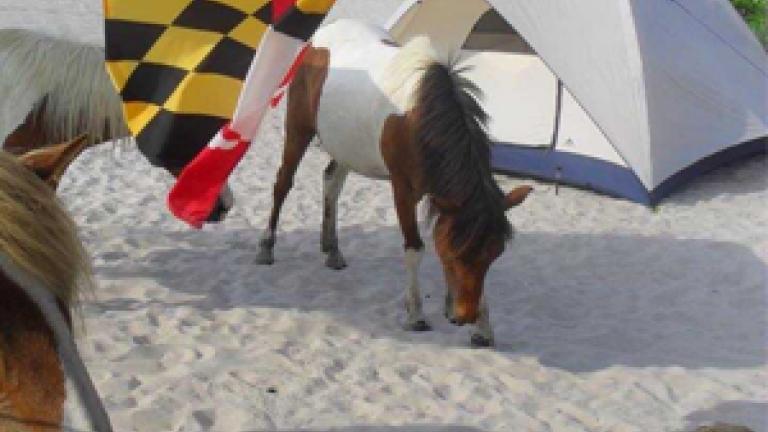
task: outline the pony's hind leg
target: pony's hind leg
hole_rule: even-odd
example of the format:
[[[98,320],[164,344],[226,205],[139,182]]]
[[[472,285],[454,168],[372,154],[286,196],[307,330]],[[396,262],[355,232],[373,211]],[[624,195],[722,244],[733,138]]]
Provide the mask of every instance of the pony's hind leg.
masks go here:
[[[273,251],[276,239],[276,231],[282,206],[292,186],[295,173],[315,133],[312,129],[304,127],[293,127],[289,108],[286,130],[286,140],[283,155],[282,164],[278,171],[273,191],[273,204],[268,224],[259,243],[259,252],[256,259],[257,264],[270,265],[274,263],[274,256]]]
[[[273,194],[273,206],[267,227],[260,242],[260,250],[256,260],[258,264],[270,264],[274,262],[273,250],[275,242],[275,235],[281,208],[293,184],[293,179],[299,164],[316,132],[316,114],[320,94],[327,70],[329,56],[327,51],[310,48],[305,55],[303,63],[298,69],[288,90],[285,130],[286,135],[283,153],[282,165],[278,171]]]
[[[332,160],[324,171],[323,180],[323,211],[322,234],[322,248],[323,252],[327,253],[326,266],[332,269],[341,270],[347,266],[346,262],[338,246],[337,227],[337,209],[338,199],[349,170],[345,167]]]

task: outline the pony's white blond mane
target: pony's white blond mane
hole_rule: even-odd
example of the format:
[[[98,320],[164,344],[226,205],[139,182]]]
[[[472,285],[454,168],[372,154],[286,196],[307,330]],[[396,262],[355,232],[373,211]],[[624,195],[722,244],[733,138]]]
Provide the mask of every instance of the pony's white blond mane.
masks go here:
[[[10,154],[0,151],[0,251],[18,267],[39,280],[60,300],[66,305],[75,306],[81,293],[90,291],[93,287],[92,273],[89,259],[78,236],[76,225],[56,197],[52,189],[29,170],[17,162]]]
[[[427,36],[416,36],[403,45],[393,57],[382,73],[379,84],[386,95],[395,100],[408,100],[407,109],[411,108],[413,104],[413,89],[423,74],[426,67],[435,62],[445,63],[444,55],[440,54]]]
[[[128,132],[123,115],[121,101],[113,86],[104,66],[104,48],[86,45],[22,29],[0,29],[0,103],[17,110],[22,108],[24,118],[31,109],[42,110],[44,122],[41,126],[53,142],[66,141],[86,131],[93,143],[102,142],[106,139],[100,135],[108,124],[108,134],[114,137],[128,137]],[[19,121],[18,116],[0,115],[0,138],[4,138],[4,129],[15,126],[1,124],[12,120]],[[40,104],[44,97],[46,103]],[[87,128],[83,132],[81,125]]]

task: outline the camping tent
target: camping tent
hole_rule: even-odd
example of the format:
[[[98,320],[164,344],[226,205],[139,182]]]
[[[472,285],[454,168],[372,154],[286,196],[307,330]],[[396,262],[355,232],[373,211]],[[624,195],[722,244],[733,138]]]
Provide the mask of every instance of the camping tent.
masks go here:
[[[415,35],[427,34],[438,49],[456,54],[461,63],[473,66],[468,75],[485,91],[484,104],[491,117],[488,128],[497,143],[492,154],[495,169],[575,185],[653,205],[683,181],[734,158],[765,151],[768,128],[768,59],[762,47],[727,0],[407,0],[389,21],[388,28],[395,42],[404,43]]]

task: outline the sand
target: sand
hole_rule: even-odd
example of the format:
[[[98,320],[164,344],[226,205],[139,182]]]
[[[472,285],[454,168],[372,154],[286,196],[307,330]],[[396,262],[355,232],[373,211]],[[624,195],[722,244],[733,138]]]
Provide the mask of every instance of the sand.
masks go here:
[[[282,107],[266,117],[262,133],[232,179],[237,205],[224,223],[195,232],[173,218],[165,208],[165,195],[173,181],[164,171],[151,167],[134,148],[97,147],[84,153],[62,179],[60,195],[77,222],[96,269],[98,289],[82,308],[86,333],[79,336],[79,346],[118,431],[182,431],[505,432],[510,431],[687,432],[707,423],[726,422],[748,426],[757,432],[768,432],[768,285],[768,197],[767,158],[760,157],[724,167],[693,182],[654,209],[570,188],[500,177],[504,190],[527,182],[536,188],[526,203],[508,213],[519,234],[488,275],[486,287],[498,344],[495,349],[469,349],[467,328],[454,327],[442,317],[443,279],[430,243],[421,272],[425,311],[435,330],[414,334],[402,330],[405,275],[400,238],[388,183],[350,175],[339,204],[340,244],[350,266],[341,272],[327,269],[320,251],[321,173],[328,158],[315,148],[305,158],[283,212],[273,267],[255,266],[257,240],[267,219],[283,134]],[[391,0],[341,0],[333,17],[374,15],[381,23],[399,2]],[[75,399],[69,401],[68,423],[83,431]],[[0,16],[12,2],[1,0]]]
[[[256,243],[269,209],[271,185],[280,152],[280,111],[266,119],[263,133],[231,182],[238,201],[226,223],[194,232],[171,217],[164,208],[164,195],[172,181],[164,172],[151,168],[133,148],[116,156],[109,145],[86,152],[63,179],[61,195],[79,224],[96,266],[99,290],[84,307],[87,332],[79,344],[119,431],[198,431],[309,430],[379,431],[442,430],[448,425],[486,431],[683,431],[708,422],[727,420],[766,432],[766,260],[766,158],[753,159],[708,174],[669,199],[657,211],[587,192],[535,183],[536,191],[523,206],[509,212],[519,235],[488,275],[487,287],[498,344],[494,350],[469,350],[467,329],[454,327],[441,318],[443,279],[431,246],[422,269],[425,310],[436,329],[419,335],[401,330],[404,282],[401,243],[388,184],[351,175],[340,202],[340,242],[350,266],[340,273],[325,268],[319,248],[320,174],[327,156],[312,149],[297,175],[296,186],[284,209],[274,267],[255,266]],[[499,178],[506,189],[521,183],[517,180]]]

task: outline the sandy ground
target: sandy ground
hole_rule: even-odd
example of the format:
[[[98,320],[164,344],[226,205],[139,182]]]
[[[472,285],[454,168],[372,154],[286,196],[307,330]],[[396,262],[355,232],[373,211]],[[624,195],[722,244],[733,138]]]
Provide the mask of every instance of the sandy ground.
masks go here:
[[[98,292],[84,304],[85,333],[78,342],[117,431],[239,431],[370,432],[644,431],[682,432],[716,420],[744,424],[759,432],[768,432],[768,284],[768,194],[767,159],[762,157],[725,167],[692,183],[655,210],[590,193],[533,182],[537,190],[524,205],[508,213],[519,234],[488,275],[487,286],[498,345],[492,350],[468,349],[468,329],[451,326],[442,316],[443,281],[431,244],[421,270],[425,310],[435,330],[419,334],[402,331],[404,273],[400,238],[388,184],[351,175],[340,201],[340,242],[350,266],[341,273],[324,268],[319,244],[321,173],[328,158],[316,149],[310,151],[297,175],[295,187],[284,208],[274,267],[255,266],[256,243],[269,211],[271,187],[281,150],[283,109],[268,115],[262,133],[232,180],[237,205],[225,223],[193,232],[165,210],[165,195],[172,181],[163,171],[150,167],[135,149],[104,146],[86,152],[62,179],[61,196],[78,223],[97,270]],[[375,12],[381,23],[398,1],[340,1],[334,16],[361,16]],[[79,415],[73,406],[70,421],[81,431]],[[522,181],[499,177],[506,190]]]
[[[287,429],[322,431],[340,426],[341,430],[409,431],[420,425],[433,432],[451,424],[486,431],[681,431],[709,421],[730,420],[766,432],[766,300],[766,158],[758,158],[708,174],[664,203],[656,212],[632,204],[579,191],[540,184],[526,204],[510,212],[519,236],[488,276],[487,288],[499,346],[494,350],[468,350],[466,330],[451,326],[441,317],[442,281],[437,260],[430,252],[422,268],[426,311],[436,330],[417,335],[401,330],[403,273],[399,234],[387,184],[351,176],[340,202],[341,244],[351,266],[341,273],[326,269],[319,248],[320,174],[327,157],[318,151],[310,152],[297,177],[295,189],[285,207],[274,267],[254,266],[255,244],[268,212],[271,184],[280,150],[280,120],[278,112],[267,119],[263,134],[232,180],[238,205],[225,224],[192,232],[165,212],[163,198],[171,180],[162,172],[151,168],[131,149],[116,156],[108,145],[84,154],[63,181],[61,194],[80,225],[96,266],[100,286],[95,299],[84,306],[88,334],[79,342],[119,431],[241,431]],[[507,189],[520,182],[501,179]]]

